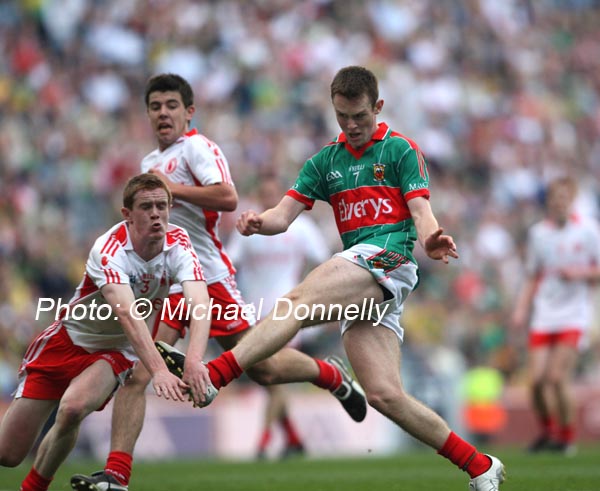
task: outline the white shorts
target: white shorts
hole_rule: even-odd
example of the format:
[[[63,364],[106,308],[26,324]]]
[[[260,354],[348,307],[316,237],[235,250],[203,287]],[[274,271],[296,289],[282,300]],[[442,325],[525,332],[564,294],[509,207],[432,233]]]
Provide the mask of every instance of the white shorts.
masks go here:
[[[376,246],[365,244],[359,244],[335,255],[343,258],[368,270],[373,276],[376,281],[390,293],[392,297],[379,304],[380,311],[387,305],[387,309],[381,319],[379,319],[379,324],[388,328],[395,332],[402,343],[404,331],[400,324],[400,320],[405,300],[418,283],[418,266],[406,258],[392,253],[390,254],[395,257],[390,261],[389,252]],[[385,269],[374,266],[373,258],[382,255],[386,256]],[[340,326],[342,335],[352,324],[355,320],[342,320]],[[377,311],[372,311],[373,316],[377,315]]]

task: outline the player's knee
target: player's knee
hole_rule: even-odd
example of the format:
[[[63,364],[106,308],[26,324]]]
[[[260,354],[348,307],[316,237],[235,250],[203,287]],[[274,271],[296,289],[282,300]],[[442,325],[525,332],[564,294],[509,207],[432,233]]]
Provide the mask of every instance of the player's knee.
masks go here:
[[[273,369],[272,364],[267,361],[256,364],[248,369],[246,373],[250,379],[262,386],[268,386],[277,383],[277,378],[276,373]]]
[[[78,426],[85,417],[90,411],[83,402],[74,400],[68,400],[66,401],[62,401],[57,412],[55,425],[56,424],[58,429],[64,429]]]
[[[4,449],[0,449],[0,466],[5,467],[16,467],[21,464],[27,454],[21,456],[14,453],[14,452],[10,453]]]
[[[401,388],[385,384],[387,385],[379,385],[370,389],[366,389],[365,392],[368,404],[375,409],[385,414],[387,408],[389,408],[392,404],[397,405],[403,401],[406,396]]]
[[[151,381],[151,377],[148,372],[144,370],[139,372],[134,371],[133,375],[126,380],[124,385],[117,392],[117,397],[120,391],[124,390],[134,392],[144,393],[146,388]]]

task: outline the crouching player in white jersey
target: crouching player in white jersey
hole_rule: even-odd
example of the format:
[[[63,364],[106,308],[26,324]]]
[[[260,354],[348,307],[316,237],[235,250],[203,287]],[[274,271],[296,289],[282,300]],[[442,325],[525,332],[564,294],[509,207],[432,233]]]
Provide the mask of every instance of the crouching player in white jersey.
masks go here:
[[[572,205],[576,195],[576,184],[571,177],[560,177],[549,184],[546,199],[546,218],[531,227],[528,237],[525,269],[526,277],[516,303],[512,321],[512,328],[522,330],[529,326],[529,366],[531,403],[540,427],[540,436],[529,446],[530,453],[549,450],[572,454],[575,449],[575,407],[570,391],[578,354],[592,321],[592,308],[591,285],[600,279],[600,233],[596,222],[573,214]]]
[[[149,79],[145,91],[145,100],[148,116],[159,147],[147,155],[141,163],[142,171],[156,174],[166,182],[175,198],[170,221],[187,229],[195,249],[201,256],[211,304],[215,307],[209,337],[214,337],[224,349],[231,349],[255,323],[247,311],[241,315],[244,302],[236,286],[234,266],[222,246],[218,229],[221,211],[231,211],[236,208],[238,198],[230,174],[228,163],[219,146],[189,126],[195,112],[192,89],[186,80],[175,74],[159,74]],[[132,379],[115,398],[112,421],[111,449],[104,470],[89,476],[75,475],[71,482],[73,488],[79,491],[127,491],[131,473],[134,447],[142,428],[145,410],[145,389],[150,376],[141,366],[134,373]],[[366,414],[366,401],[361,389],[350,377],[347,371],[335,361],[317,360],[294,349],[286,348],[246,371],[251,379],[263,385],[308,381],[331,391],[339,400],[354,420],[362,421]],[[172,345],[185,333],[187,310],[179,315],[164,315],[155,339]],[[173,314],[183,296],[173,290],[170,299]],[[218,310],[231,312],[237,308],[240,316],[219,315]]]
[[[202,404],[210,381],[206,369],[200,362],[204,354],[209,330],[208,320],[192,321],[189,355],[197,361],[187,365],[184,380],[171,374],[154,345],[149,328],[162,306],[170,285],[175,282],[182,283],[185,294],[195,304],[208,304],[208,295],[200,264],[186,232],[181,228],[168,223],[172,195],[161,179],[151,174],[143,174],[130,179],[124,191],[122,212],[124,220],[97,239],[89,255],[83,279],[68,305],[62,308],[55,322],[34,339],[24,357],[19,373],[19,383],[15,396],[0,425],[0,465],[12,467],[19,465],[28,454],[50,414],[58,406],[55,422],[41,442],[31,469],[21,485],[21,491],[46,491],[55,473],[74,446],[81,421],[93,411],[102,409],[118,386],[122,384],[139,358],[151,377],[157,395],[170,399],[184,401],[189,391],[197,404]]]

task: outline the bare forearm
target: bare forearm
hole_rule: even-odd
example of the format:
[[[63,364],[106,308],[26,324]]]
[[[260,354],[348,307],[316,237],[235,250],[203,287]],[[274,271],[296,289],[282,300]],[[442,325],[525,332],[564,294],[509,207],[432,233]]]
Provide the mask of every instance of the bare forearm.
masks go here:
[[[227,184],[218,184],[207,186],[190,186],[172,183],[170,188],[174,198],[194,204],[208,210],[221,211],[233,211],[237,208],[238,198],[237,193],[233,187]]]
[[[158,371],[166,368],[163,361],[155,347],[148,328],[143,320],[134,319],[126,309],[117,309],[117,316],[127,337],[138,357],[152,376]]]

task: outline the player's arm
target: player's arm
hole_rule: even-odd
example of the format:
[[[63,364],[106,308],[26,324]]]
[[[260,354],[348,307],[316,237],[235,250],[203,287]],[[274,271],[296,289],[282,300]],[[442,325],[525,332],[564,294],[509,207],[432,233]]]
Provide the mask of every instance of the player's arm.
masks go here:
[[[220,182],[203,186],[191,186],[173,182],[163,173],[156,169],[152,169],[148,172],[158,175],[162,180],[166,182],[174,198],[202,207],[204,209],[216,211],[234,211],[238,203],[238,197],[237,192],[231,184],[224,182]]]
[[[408,206],[414,222],[419,242],[428,256],[433,259],[442,261],[448,263],[449,257],[458,258],[456,246],[452,237],[448,235],[443,235],[443,230],[439,225],[433,213],[428,199],[421,197],[416,197],[408,201]]]
[[[247,236],[255,234],[268,235],[274,235],[285,232],[291,224],[306,207],[304,204],[286,195],[282,199],[275,207],[258,214],[252,210],[244,212],[238,219],[236,226],[237,230],[243,235]]]
[[[189,387],[176,376],[171,374],[155,347],[151,336],[145,321],[135,314],[135,298],[130,286],[126,284],[108,283],[101,288],[101,292],[120,322],[127,337],[136,353],[152,377],[152,383],[157,395],[170,399],[185,400],[184,391]]]
[[[191,309],[190,322],[189,326],[190,330],[189,344],[185,360],[183,380],[190,386],[194,402],[198,404],[204,401],[204,395],[210,382],[210,378],[206,367],[202,362],[207,346],[209,335],[210,326],[209,305],[209,295],[205,281],[184,281],[182,284],[184,298],[190,302]]]
[[[539,284],[539,275],[527,275],[517,297],[511,320],[511,327],[516,330],[521,330],[527,328],[528,326],[532,303]]]

